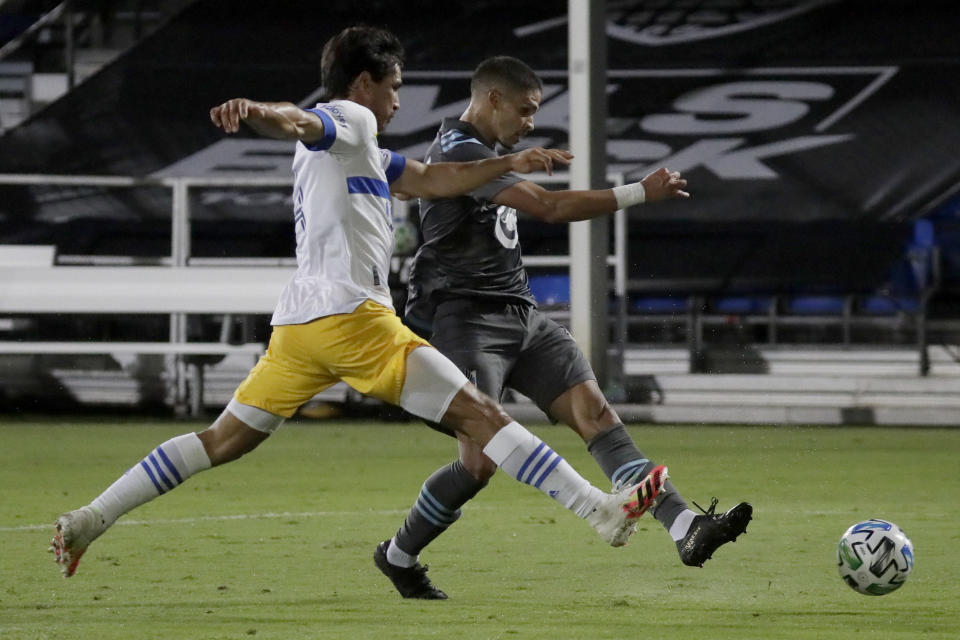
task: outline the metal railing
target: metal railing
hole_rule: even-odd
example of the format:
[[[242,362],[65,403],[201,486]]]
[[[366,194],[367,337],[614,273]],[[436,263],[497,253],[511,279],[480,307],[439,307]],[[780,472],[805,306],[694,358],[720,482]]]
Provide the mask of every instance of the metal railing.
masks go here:
[[[72,186],[118,188],[163,187],[171,191],[171,244],[169,257],[157,259],[160,264],[178,267],[234,264],[243,264],[263,266],[288,266],[295,263],[294,258],[194,258],[191,254],[191,224],[190,193],[191,189],[217,187],[247,188],[292,187],[293,177],[145,177],[31,174],[0,174],[0,185],[39,186]],[[613,218],[613,254],[606,257],[605,262],[613,271],[613,292],[618,302],[615,334],[616,351],[621,358],[627,336],[627,312],[626,308],[627,282],[627,219],[624,211],[617,211]],[[137,260],[129,256],[104,256],[60,255],[57,259],[59,264],[86,265],[112,265],[137,264]],[[531,268],[570,268],[570,255],[530,255],[524,257],[524,263]],[[186,314],[171,314],[171,340],[184,341],[186,337]],[[567,183],[568,177],[564,174],[531,174],[526,178],[544,185]],[[394,199],[395,217],[406,218],[409,202]],[[625,183],[623,174],[608,174],[608,183],[616,186]]]

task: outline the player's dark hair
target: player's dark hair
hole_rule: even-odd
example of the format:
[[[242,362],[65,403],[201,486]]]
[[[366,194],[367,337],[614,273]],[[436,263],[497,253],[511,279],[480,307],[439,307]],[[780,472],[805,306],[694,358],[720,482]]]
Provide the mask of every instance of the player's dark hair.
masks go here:
[[[494,85],[498,85],[515,92],[519,91],[542,90],[542,82],[534,71],[525,62],[510,56],[494,56],[483,61],[474,71],[471,82],[471,92],[480,91]]]
[[[403,67],[404,57],[404,48],[395,35],[385,29],[364,25],[357,25],[345,29],[328,40],[324,46],[320,63],[321,79],[324,89],[324,99],[342,98],[348,94],[351,84],[364,71],[368,71],[375,82],[379,82],[397,66]]]

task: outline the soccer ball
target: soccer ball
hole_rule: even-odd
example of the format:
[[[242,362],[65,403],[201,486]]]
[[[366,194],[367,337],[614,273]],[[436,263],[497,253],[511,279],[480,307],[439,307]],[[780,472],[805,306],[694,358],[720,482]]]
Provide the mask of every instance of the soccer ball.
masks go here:
[[[417,249],[419,241],[417,227],[410,221],[404,220],[395,222],[394,235],[394,243],[393,254],[403,256],[411,254]]]
[[[914,556],[912,543],[898,526],[890,522],[878,519],[872,519],[852,525],[841,537],[837,550],[838,571],[842,579],[853,589],[860,593],[870,595],[884,595],[897,589],[904,584],[914,565]]]

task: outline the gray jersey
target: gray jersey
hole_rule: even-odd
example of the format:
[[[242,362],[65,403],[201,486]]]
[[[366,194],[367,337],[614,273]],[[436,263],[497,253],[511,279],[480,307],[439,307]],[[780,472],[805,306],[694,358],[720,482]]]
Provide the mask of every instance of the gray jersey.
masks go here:
[[[410,278],[406,316],[412,324],[426,328],[430,326],[436,305],[443,301],[458,298],[489,300],[535,305],[522,261],[516,210],[491,202],[498,192],[524,179],[514,174],[506,174],[463,196],[420,201],[420,227],[423,243],[416,254]],[[444,120],[436,137],[425,157],[426,163],[471,161],[496,157],[495,149],[483,143],[479,133],[468,123],[451,118]]]

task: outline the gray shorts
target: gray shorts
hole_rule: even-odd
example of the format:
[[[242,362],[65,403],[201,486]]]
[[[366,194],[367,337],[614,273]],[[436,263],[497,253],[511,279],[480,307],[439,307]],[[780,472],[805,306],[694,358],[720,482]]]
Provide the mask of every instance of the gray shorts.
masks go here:
[[[471,299],[459,299],[441,303],[436,310],[430,343],[451,360],[480,390],[500,402],[504,389],[508,387],[530,398],[549,416],[549,407],[556,398],[575,385],[595,378],[592,367],[568,331],[550,318],[529,305]],[[440,425],[439,430],[451,432]]]

